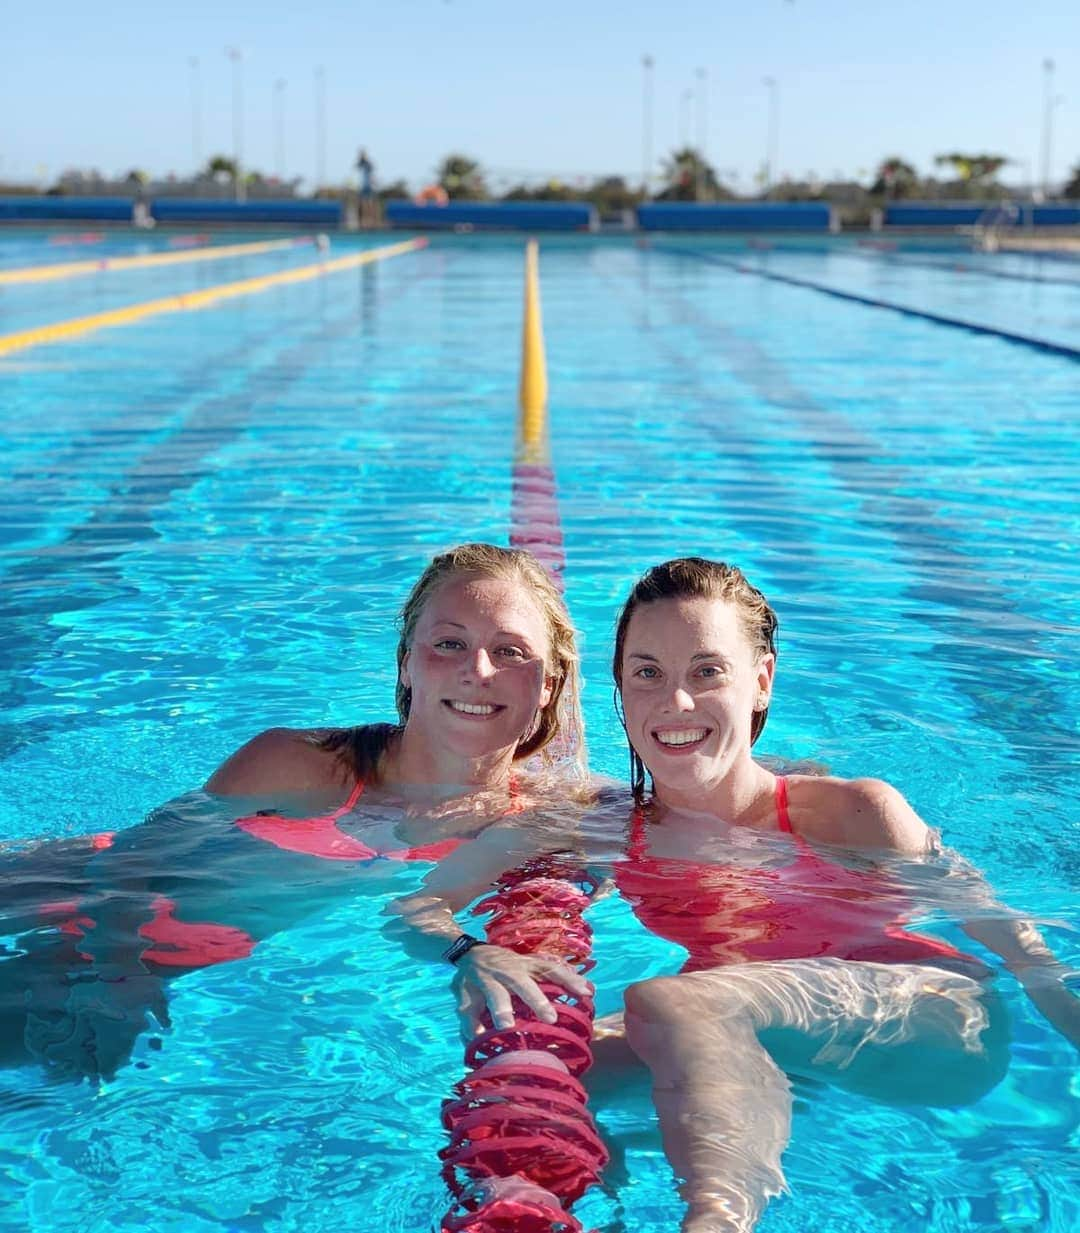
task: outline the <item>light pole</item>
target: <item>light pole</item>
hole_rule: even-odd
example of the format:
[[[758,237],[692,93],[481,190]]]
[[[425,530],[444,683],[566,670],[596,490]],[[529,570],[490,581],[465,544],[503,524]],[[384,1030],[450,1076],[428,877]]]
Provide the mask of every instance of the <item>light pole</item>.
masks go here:
[[[767,139],[767,152],[765,170],[765,195],[770,196],[774,177],[777,172],[779,121],[779,109],[778,80],[771,76],[762,80],[769,92]]]
[[[225,53],[232,63],[233,152],[234,172],[234,193],[236,201],[241,202],[245,199],[245,194],[242,170],[242,140],[243,136],[242,113],[242,52],[240,48],[230,46],[225,49]]]
[[[697,142],[699,153],[704,157],[708,139],[708,72],[706,68],[702,67],[696,70],[697,88]]]
[[[649,200],[652,169],[653,83],[652,76],[654,58],[647,54],[642,57],[643,82],[642,109],[642,195],[644,200]]]
[[[326,78],[325,67],[321,65],[315,68],[316,110],[316,193],[325,184],[326,172],[326,110],[325,106],[326,86]]]
[[[273,93],[273,116],[275,140],[275,173],[279,181],[284,181],[285,169],[285,135],[284,131],[285,115],[285,93],[287,85],[286,79],[279,78],[274,82]]]
[[[696,70],[697,88],[697,149],[698,157],[696,169],[695,199],[699,201],[703,198],[703,183],[705,154],[707,142],[707,87],[708,75],[705,67],[700,67]]]
[[[1053,59],[1047,58],[1043,60],[1044,83],[1044,99],[1042,133],[1041,168],[1041,194],[1043,201],[1049,197],[1052,174],[1052,143],[1053,113],[1057,105],[1063,101],[1062,96],[1054,95],[1054,81],[1055,63]]]
[[[196,56],[188,57],[192,132],[192,150],[194,166],[197,174],[202,164],[201,107],[200,59]]]
[[[691,108],[694,96],[694,91],[691,87],[682,91],[680,105],[680,147],[685,150],[690,144],[690,126]]]

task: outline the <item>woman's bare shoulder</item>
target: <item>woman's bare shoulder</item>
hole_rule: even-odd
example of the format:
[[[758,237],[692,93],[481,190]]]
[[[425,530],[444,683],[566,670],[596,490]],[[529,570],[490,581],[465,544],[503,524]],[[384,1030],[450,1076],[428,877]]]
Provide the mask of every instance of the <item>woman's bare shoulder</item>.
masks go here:
[[[215,771],[206,784],[206,790],[220,796],[254,796],[283,791],[302,793],[347,784],[350,777],[339,756],[321,746],[321,741],[331,733],[327,730],[279,728],[264,730],[237,750]]]
[[[897,788],[882,780],[872,778],[846,779],[834,776],[815,776],[793,775],[788,777],[789,804],[792,826],[796,832],[816,841],[852,847],[887,849],[911,853],[925,852],[929,841],[929,830]]]

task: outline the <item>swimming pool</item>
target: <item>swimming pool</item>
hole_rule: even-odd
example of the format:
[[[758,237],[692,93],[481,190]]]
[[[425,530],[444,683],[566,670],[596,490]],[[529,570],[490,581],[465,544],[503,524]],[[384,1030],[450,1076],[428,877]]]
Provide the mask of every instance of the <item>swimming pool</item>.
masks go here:
[[[785,757],[816,757],[842,774],[883,773],[987,875],[1005,902],[1034,913],[1059,956],[1078,964],[1076,774],[1076,358],[762,278],[756,270],[1078,348],[1080,268],[1021,256],[951,256],[912,245],[889,255],[845,241],[790,243],[751,252],[732,241],[563,237],[542,242],[541,269],[551,392],[550,440],[566,546],[566,597],[583,633],[586,719],[594,768],[621,777],[626,755],[611,707],[608,661],[614,612],[641,567],[694,551],[738,561],[778,606],[783,634],[779,684],[762,750]],[[128,825],[203,779],[224,754],[261,727],[389,717],[395,635],[390,618],[430,552],[464,538],[507,540],[521,305],[521,242],[508,237],[440,237],[427,249],[330,277],[3,357],[0,659],[7,702],[0,738],[0,839],[67,836]],[[172,986],[173,1032],[103,1089],[46,1087],[29,1071],[0,1074],[0,1230],[412,1230],[432,1226],[446,1206],[436,1164],[440,1104],[461,1063],[448,993],[370,930],[377,908],[361,896],[261,944],[250,959],[186,976]],[[774,1203],[759,1228],[958,1233],[1078,1228],[1076,1058],[1002,978],[1016,1030],[1010,1077],[978,1106],[950,1112],[888,1109],[827,1089],[801,1099],[786,1165],[795,1198]],[[268,275],[311,258],[300,248],[199,267],[129,271],[2,291],[0,335],[225,280]],[[586,1227],[674,1228],[680,1211],[642,1093],[597,1113],[625,1151],[634,1183],[614,1198],[595,1191],[575,1209]],[[601,1010],[613,1009],[627,979],[678,967],[678,949],[647,936],[616,898],[594,909]],[[43,233],[19,232],[17,261],[0,249],[0,268],[56,259]],[[109,236],[110,256],[135,251],[144,238]]]

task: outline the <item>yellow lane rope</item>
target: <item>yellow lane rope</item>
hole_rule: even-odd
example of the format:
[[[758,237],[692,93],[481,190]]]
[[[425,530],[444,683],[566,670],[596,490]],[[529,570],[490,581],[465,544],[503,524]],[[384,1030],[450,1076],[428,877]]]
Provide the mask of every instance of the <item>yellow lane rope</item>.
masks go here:
[[[139,256],[108,258],[25,267],[0,272],[0,285],[54,281],[106,271],[113,271],[225,259],[230,257],[251,256],[293,248],[313,241],[305,238],[194,248],[178,252],[156,253]]]
[[[519,391],[519,454],[535,457],[543,452],[546,432],[548,389],[539,282],[537,241],[533,239],[526,244],[524,317],[522,340],[522,356]]]
[[[303,266],[273,274],[246,279],[193,292],[168,296],[159,299],[0,336],[0,357],[37,345],[65,341],[104,328],[129,324],[154,316],[173,312],[200,310],[224,300],[265,291],[274,287],[303,282],[418,250],[428,245],[427,238],[419,238],[373,249],[328,261]]]

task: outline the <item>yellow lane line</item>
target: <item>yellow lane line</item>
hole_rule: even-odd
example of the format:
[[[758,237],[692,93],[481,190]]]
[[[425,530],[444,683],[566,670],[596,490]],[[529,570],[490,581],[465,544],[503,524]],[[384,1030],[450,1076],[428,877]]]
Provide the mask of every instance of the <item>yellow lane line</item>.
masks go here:
[[[102,272],[216,260],[232,257],[257,255],[292,248],[312,241],[305,238],[206,247],[174,252],[127,257],[106,258],[19,268],[0,272],[0,285],[52,281]]]
[[[524,311],[522,342],[522,355],[519,390],[519,451],[529,455],[539,455],[543,451],[547,419],[548,384],[540,296],[537,240],[528,240],[526,247]]]
[[[303,282],[421,249],[427,245],[427,238],[415,239],[277,273],[224,284],[198,291],[164,297],[159,299],[0,336],[0,357],[38,345],[67,340],[99,329],[128,324],[161,314],[202,309],[227,299],[261,292],[277,286]]]

